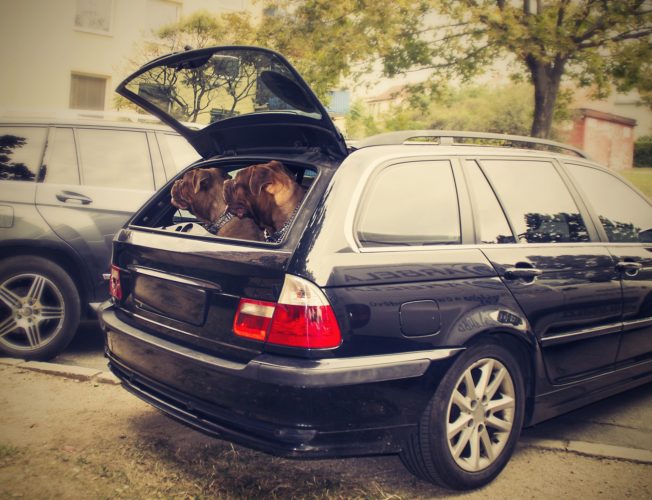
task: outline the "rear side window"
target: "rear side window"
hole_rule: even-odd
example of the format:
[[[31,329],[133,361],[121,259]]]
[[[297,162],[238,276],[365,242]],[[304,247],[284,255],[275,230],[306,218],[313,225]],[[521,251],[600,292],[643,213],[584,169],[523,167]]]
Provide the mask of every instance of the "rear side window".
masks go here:
[[[553,164],[545,161],[521,160],[482,160],[480,163],[488,178],[494,188],[520,243],[589,242],[589,237],[584,221],[574,200]]]
[[[27,181],[34,181],[39,174],[47,133],[47,127],[0,127],[0,180]]]
[[[572,175],[578,182],[582,190],[598,216],[610,242],[652,242],[652,208],[651,204],[618,178],[608,173],[591,167],[573,164],[568,164]]]
[[[170,156],[170,161],[165,161],[165,170],[168,178],[172,178],[179,171],[197,160],[202,158],[184,137],[178,135],[165,133],[157,135],[160,141],[164,141]]]
[[[129,189],[146,190],[154,190],[154,182],[152,164],[146,132],[121,130],[85,129],[76,130],[81,162],[82,180],[83,185]]]
[[[446,161],[429,161],[398,164],[386,167],[373,178],[363,198],[362,206],[356,223],[357,237],[361,245],[366,247],[400,245],[420,245],[461,243],[457,193],[450,162]]]

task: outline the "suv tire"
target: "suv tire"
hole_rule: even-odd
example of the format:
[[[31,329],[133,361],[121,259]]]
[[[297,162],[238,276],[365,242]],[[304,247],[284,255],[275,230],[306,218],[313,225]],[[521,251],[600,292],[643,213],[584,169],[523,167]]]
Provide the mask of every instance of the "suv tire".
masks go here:
[[[74,284],[67,272],[54,262],[35,256],[7,258],[0,263],[0,350],[8,355],[19,358],[34,360],[47,360],[57,355],[69,344],[77,329],[80,319],[80,297]]]
[[[400,457],[407,469],[418,477],[451,489],[471,489],[480,487],[488,483],[500,473],[513,453],[523,423],[525,390],[520,366],[510,351],[501,345],[492,343],[479,343],[470,347],[459,356],[445,375],[419,421],[418,430],[405,445]]]

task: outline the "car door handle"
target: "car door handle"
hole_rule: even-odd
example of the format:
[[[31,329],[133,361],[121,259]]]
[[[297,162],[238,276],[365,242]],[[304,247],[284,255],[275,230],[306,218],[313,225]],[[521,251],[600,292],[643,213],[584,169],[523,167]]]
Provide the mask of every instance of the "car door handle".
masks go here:
[[[533,280],[535,278],[543,274],[542,270],[532,267],[511,267],[506,269],[504,275],[506,279],[514,280],[515,279]]]
[[[67,203],[71,202],[78,203],[85,205],[92,203],[92,199],[84,195],[70,191],[62,191],[56,194],[57,199],[62,202]]]
[[[623,261],[619,261],[616,265],[616,271],[623,272],[629,276],[636,276],[643,266],[640,262]]]

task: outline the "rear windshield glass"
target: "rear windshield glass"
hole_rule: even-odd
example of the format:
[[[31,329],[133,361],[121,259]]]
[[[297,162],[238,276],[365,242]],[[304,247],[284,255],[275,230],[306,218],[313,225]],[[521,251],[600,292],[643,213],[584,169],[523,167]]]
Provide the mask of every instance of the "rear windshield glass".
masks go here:
[[[314,106],[284,62],[274,54],[261,51],[229,49],[223,49],[217,52],[174,64],[157,66],[137,76],[126,85],[127,89],[155,106],[178,121],[204,124],[208,124],[241,115],[271,112],[285,112],[304,115],[319,119],[321,115]]]

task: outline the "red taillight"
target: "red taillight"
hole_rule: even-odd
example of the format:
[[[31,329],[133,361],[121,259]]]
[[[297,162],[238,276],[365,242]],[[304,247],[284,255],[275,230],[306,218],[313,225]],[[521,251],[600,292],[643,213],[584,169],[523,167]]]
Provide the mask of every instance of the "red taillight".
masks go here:
[[[233,329],[237,335],[258,340],[264,340],[273,344],[305,348],[333,348],[340,345],[341,336],[338,324],[330,304],[318,287],[308,281],[287,274],[278,303],[241,299],[234,321]]]
[[[112,264],[111,269],[109,284],[109,295],[117,300],[121,300],[123,295],[122,290],[120,279],[120,269]]]
[[[257,340],[264,341],[274,312],[275,303],[246,299],[241,299],[234,321],[233,328],[236,335]]]

